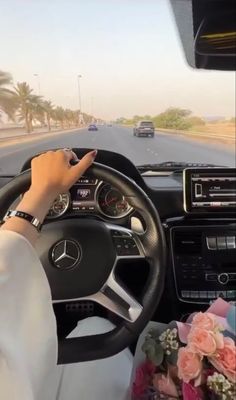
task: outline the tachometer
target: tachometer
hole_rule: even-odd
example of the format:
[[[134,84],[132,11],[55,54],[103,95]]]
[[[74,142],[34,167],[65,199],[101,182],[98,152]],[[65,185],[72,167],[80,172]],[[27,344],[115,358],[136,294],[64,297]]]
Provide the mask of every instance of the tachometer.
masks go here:
[[[56,218],[62,216],[67,210],[69,206],[70,202],[70,195],[67,193],[62,193],[64,194],[60,194],[54,201],[48,213],[47,218]]]
[[[125,198],[120,191],[115,188],[113,188],[110,184],[106,184],[101,186],[98,193],[98,204],[101,212],[106,216],[114,218],[119,218],[124,217],[129,214],[129,213],[132,209],[128,202],[127,202]]]

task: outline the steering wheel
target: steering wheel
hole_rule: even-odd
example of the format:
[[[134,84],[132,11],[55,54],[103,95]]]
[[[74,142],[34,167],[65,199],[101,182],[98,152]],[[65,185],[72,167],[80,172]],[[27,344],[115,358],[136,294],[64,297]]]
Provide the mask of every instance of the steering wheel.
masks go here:
[[[121,191],[131,206],[141,214],[145,222],[146,228],[144,233],[140,234],[135,233],[131,230],[105,222],[86,218],[71,218],[55,221],[44,225],[36,246],[36,250],[41,261],[50,285],[52,296],[52,301],[57,303],[84,300],[92,300],[121,317],[121,323],[113,330],[103,334],[58,340],[58,364],[64,364],[99,359],[109,357],[121,351],[132,343],[142,331],[151,318],[160,300],[164,286],[166,253],[165,239],[163,229],[157,212],[153,204],[146,194],[135,182],[119,172],[102,164],[94,163],[86,173],[95,178],[109,183]],[[149,264],[149,274],[141,299],[137,300],[116,277],[116,267],[119,259],[126,260],[146,260]],[[2,219],[12,202],[22,193],[29,189],[32,171],[28,170],[15,177],[0,190],[0,218]]]

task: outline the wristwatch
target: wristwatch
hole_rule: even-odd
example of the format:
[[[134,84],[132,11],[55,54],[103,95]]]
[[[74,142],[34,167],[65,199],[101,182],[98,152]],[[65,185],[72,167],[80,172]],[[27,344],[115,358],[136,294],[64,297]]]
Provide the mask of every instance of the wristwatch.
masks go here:
[[[3,219],[3,221],[6,221],[12,217],[16,217],[21,218],[27,221],[33,226],[37,229],[38,232],[40,232],[42,228],[42,224],[41,223],[38,219],[27,213],[22,211],[16,210],[8,210],[6,214]]]

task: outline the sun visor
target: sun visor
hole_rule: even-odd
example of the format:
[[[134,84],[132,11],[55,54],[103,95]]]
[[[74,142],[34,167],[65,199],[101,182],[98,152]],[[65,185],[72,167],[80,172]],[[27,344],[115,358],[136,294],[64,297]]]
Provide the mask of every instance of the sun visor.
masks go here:
[[[217,70],[235,70],[236,64],[236,2],[229,0],[170,0],[180,37],[188,64],[194,68],[210,69]]]

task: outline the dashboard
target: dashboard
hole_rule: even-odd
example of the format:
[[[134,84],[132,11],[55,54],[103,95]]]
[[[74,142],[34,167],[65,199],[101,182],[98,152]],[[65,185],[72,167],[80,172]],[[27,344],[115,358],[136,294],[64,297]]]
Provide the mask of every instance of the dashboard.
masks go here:
[[[72,215],[79,216],[85,214],[96,215],[108,219],[120,219],[128,216],[133,210],[121,192],[110,185],[110,184],[88,176],[83,176],[72,187],[69,192],[60,194],[55,200],[50,209],[47,216],[47,220],[60,218],[66,214],[74,213]]]
[[[167,308],[172,312],[172,316],[168,315],[168,319],[178,319],[194,310],[204,310],[214,300],[219,296],[230,301],[236,301],[236,272],[235,268],[236,252],[236,169],[224,168],[188,168],[175,171],[158,171],[154,173],[141,174],[131,161],[120,154],[100,149],[96,161],[119,171],[134,181],[143,189],[150,198],[158,211],[166,237],[168,258],[166,284],[163,299],[163,311]],[[62,193],[54,202],[48,214],[46,224],[52,222],[56,219],[86,217],[97,218],[130,228],[133,217],[139,218],[137,211],[132,209],[122,193],[108,183],[86,175],[77,181],[68,193]],[[138,275],[142,268],[138,268],[130,278],[129,283],[135,287],[144,279]],[[79,159],[90,149],[73,149]],[[0,176],[0,188],[6,184],[12,177]],[[29,169],[31,160],[27,160],[21,170]],[[161,320],[162,308],[158,308],[157,319]],[[130,265],[124,272],[127,277],[132,269]],[[164,312],[162,320],[165,321],[166,316]]]

